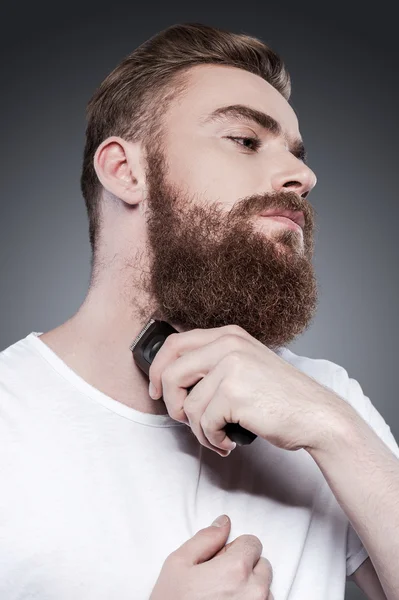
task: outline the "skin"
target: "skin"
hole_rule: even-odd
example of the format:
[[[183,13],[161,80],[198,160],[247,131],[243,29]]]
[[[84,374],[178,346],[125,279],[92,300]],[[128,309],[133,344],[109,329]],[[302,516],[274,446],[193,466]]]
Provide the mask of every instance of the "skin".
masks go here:
[[[215,450],[229,447],[221,428],[227,416],[275,444],[290,451],[303,446],[316,461],[337,498],[357,530],[377,568],[387,598],[397,600],[396,539],[386,530],[397,518],[395,511],[399,482],[398,462],[388,452],[384,445],[342,399],[281,360],[270,350],[289,343],[309,326],[317,305],[317,290],[312,263],[314,228],[314,211],[306,198],[317,182],[314,172],[291,152],[289,142],[300,137],[297,118],[289,103],[262,78],[240,69],[203,64],[190,70],[189,92],[165,113],[165,134],[160,140],[132,143],[117,137],[108,138],[97,148],[94,165],[103,188],[101,233],[96,275],[80,308],[68,321],[40,337],[76,373],[105,394],[137,410],[154,414],[167,414],[184,419],[183,409],[188,397],[180,391],[201,377],[192,394],[202,385],[204,404],[191,402],[189,417],[200,442]],[[135,366],[128,346],[153,314],[172,323],[180,333],[169,337],[156,356],[150,374],[160,395],[164,386],[164,399],[154,401],[148,394],[148,378]],[[249,122],[229,121],[200,127],[199,120],[214,109],[229,104],[244,104],[265,112],[279,122],[282,132],[276,136]],[[292,230],[277,222],[259,217],[260,212],[274,206],[303,212],[305,219],[304,231]],[[374,600],[385,597],[372,563],[368,559],[356,572],[355,581]],[[245,382],[254,386],[243,405],[232,392],[252,368],[254,376]],[[256,133],[263,143],[256,154],[226,136],[253,137]],[[274,424],[258,417],[270,410],[270,398],[259,392],[274,383]],[[279,409],[289,396],[292,400],[285,430],[280,429],[286,415],[278,417]],[[374,470],[361,469],[361,459],[371,448],[373,452]],[[311,415],[313,426],[306,428],[299,414]],[[377,511],[370,498],[385,506],[383,513]],[[211,353],[201,351],[204,344],[213,344]],[[218,381],[228,381],[217,395]],[[315,434],[328,424],[321,438]],[[204,376],[212,369],[217,376]]]
[[[165,137],[160,148],[152,139],[148,153],[144,144],[127,142],[117,137],[108,138],[97,149],[94,164],[103,189],[101,241],[98,256],[98,274],[79,310],[70,320],[41,337],[67,364],[87,381],[108,395],[140,411],[166,415],[167,409],[163,402],[154,403],[148,394],[148,381],[132,361],[129,345],[153,313],[171,323],[178,331],[237,324],[270,348],[288,343],[308,327],[316,309],[317,289],[311,260],[313,250],[314,212],[306,198],[316,182],[315,173],[289,151],[288,141],[300,138],[297,118],[289,103],[262,78],[240,69],[202,64],[191,69],[189,92],[177,103],[173,104],[165,116]],[[273,136],[253,123],[234,120],[201,127],[198,120],[216,108],[228,104],[245,104],[266,112],[280,123],[283,135]],[[261,211],[273,206],[303,211],[306,223],[303,232],[293,231],[280,223],[257,216]],[[225,137],[230,135],[251,137],[256,134],[262,139],[262,149],[255,153]]]

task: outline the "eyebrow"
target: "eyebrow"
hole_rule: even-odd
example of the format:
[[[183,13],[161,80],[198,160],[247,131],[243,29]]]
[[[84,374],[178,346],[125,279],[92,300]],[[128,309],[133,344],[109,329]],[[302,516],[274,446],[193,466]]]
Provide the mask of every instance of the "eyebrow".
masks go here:
[[[269,115],[263,112],[246,105],[237,104],[235,105],[223,106],[216,109],[211,113],[200,119],[200,125],[204,126],[211,123],[218,122],[222,122],[229,119],[234,119],[246,122],[250,121],[255,123],[268,132],[277,137],[283,135],[281,124]],[[307,154],[302,139],[298,138],[290,142],[288,139],[290,152],[297,158],[301,160],[306,164],[307,160]]]

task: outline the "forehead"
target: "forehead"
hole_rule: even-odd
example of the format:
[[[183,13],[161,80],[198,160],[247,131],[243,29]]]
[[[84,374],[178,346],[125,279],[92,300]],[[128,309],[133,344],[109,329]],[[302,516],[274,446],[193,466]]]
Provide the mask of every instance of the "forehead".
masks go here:
[[[279,122],[284,132],[289,136],[298,137],[299,133],[298,119],[293,109],[281,94],[272,86],[262,78],[247,71],[233,67],[214,65],[199,65],[191,68],[188,74],[188,90],[178,101],[172,104],[165,118],[168,123],[173,129],[195,124],[212,112],[220,106],[236,104],[243,104],[248,105],[257,110],[265,112]]]

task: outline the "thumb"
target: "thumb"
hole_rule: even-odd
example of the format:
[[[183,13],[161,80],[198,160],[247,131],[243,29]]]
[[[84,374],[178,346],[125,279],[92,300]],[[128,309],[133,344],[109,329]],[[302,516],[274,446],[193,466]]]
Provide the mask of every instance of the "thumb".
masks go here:
[[[176,552],[182,556],[192,564],[200,564],[212,558],[225,544],[230,533],[231,523],[228,515],[221,515],[208,527],[200,530],[191,538],[184,543]]]

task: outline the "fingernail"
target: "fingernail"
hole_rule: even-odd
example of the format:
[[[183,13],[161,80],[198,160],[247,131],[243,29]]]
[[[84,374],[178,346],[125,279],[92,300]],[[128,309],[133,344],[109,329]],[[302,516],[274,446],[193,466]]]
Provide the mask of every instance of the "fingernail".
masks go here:
[[[149,394],[151,398],[155,399],[157,395],[157,393],[156,389],[152,383],[151,381],[149,384]]]
[[[228,517],[225,515],[220,515],[212,524],[212,526],[220,527],[226,525],[228,521]]]

